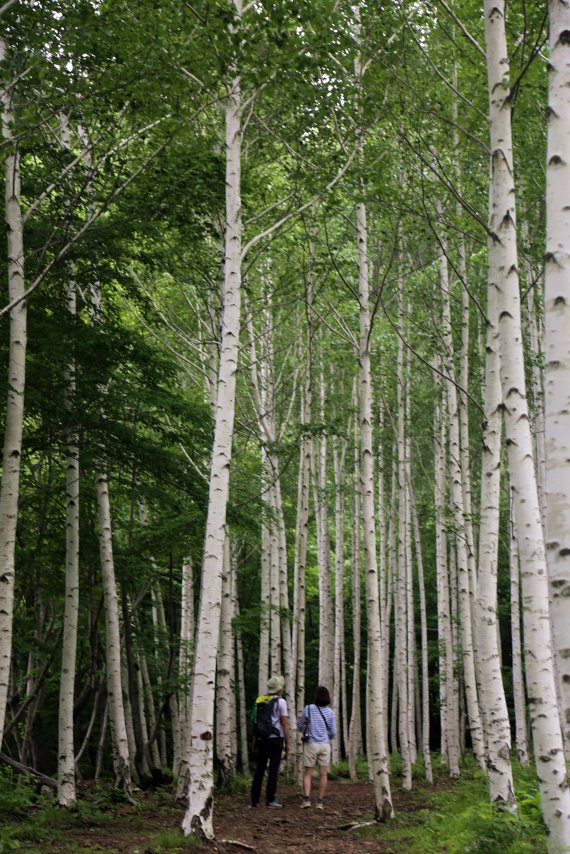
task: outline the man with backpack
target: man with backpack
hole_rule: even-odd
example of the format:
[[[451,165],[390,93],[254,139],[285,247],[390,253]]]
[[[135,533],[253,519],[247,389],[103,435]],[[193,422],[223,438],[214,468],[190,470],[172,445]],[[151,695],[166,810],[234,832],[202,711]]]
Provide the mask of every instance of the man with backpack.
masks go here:
[[[257,759],[257,763],[251,790],[251,808],[258,808],[264,774],[269,762],[269,768],[266,791],[266,805],[271,808],[281,808],[282,804],[276,800],[277,779],[282,754],[287,755],[289,744],[288,713],[286,702],[281,695],[284,687],[284,678],[280,676],[272,676],[267,683],[268,694],[259,696],[256,700],[252,714],[254,749]]]

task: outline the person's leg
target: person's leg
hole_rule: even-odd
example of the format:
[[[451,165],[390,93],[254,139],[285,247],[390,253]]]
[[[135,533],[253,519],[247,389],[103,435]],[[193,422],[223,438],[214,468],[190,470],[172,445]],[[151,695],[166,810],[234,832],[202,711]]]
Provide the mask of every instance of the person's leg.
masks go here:
[[[330,762],[331,749],[329,743],[320,747],[318,756],[319,772],[319,784],[317,806],[318,807],[322,808],[328,780],[328,769]]]
[[[324,766],[320,765],[319,768],[319,777],[318,798],[321,802],[323,800],[325,795],[327,786],[328,778],[328,766]]]
[[[311,788],[312,776],[313,768],[305,766],[304,772],[303,783],[303,794],[305,798],[309,798],[311,793]]]
[[[258,742],[257,763],[252,782],[251,793],[251,803],[253,806],[257,806],[260,798],[262,783],[268,759],[266,740],[259,740]]]
[[[276,792],[279,767],[283,748],[283,738],[267,738],[268,746],[269,767],[266,794],[266,802],[269,804],[275,801]]]

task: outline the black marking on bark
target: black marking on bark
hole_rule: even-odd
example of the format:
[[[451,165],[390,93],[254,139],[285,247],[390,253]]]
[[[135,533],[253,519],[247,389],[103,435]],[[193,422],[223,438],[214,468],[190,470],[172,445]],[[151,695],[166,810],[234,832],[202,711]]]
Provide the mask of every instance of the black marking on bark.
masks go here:
[[[560,265],[554,252],[546,252],[544,257],[545,259],[545,263],[553,263],[557,265],[557,266],[561,266]]]
[[[509,311],[505,310],[500,313],[499,320],[500,322],[503,318],[507,317],[508,318],[512,318],[512,315]]]
[[[570,30],[562,30],[559,36],[558,42],[562,45],[570,45]]]
[[[556,154],[549,159],[548,164],[554,166],[559,165],[564,163],[563,159],[558,155]]]
[[[564,296],[560,295],[555,298],[554,303],[555,306],[562,304],[562,305],[566,305],[566,300]]]
[[[560,556],[564,556],[565,557],[569,555],[570,555],[570,548],[566,547],[564,547],[560,549]]]
[[[208,741],[212,740],[213,737],[211,732],[210,731],[206,731],[200,735],[200,739],[204,741]]]

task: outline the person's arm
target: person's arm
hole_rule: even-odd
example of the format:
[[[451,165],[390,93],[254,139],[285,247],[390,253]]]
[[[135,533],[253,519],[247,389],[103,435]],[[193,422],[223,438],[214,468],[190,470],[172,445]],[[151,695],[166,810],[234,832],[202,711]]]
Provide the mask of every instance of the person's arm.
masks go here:
[[[333,712],[331,708],[330,713],[331,711],[331,716],[332,722],[330,725],[330,730],[329,737],[330,739],[334,738],[337,734],[336,720],[334,712]]]
[[[285,753],[288,753],[289,745],[289,721],[288,716],[281,716],[280,721],[283,728],[284,736],[284,747]]]

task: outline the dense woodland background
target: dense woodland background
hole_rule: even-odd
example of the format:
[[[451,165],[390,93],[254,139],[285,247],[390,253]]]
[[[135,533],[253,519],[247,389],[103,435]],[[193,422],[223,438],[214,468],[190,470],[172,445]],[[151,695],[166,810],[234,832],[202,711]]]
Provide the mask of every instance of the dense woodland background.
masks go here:
[[[0,46],[7,241],[0,248],[8,287],[0,313],[0,348],[7,379],[0,401],[5,434],[0,520],[0,723],[5,774],[28,771],[57,788],[61,805],[74,805],[77,780],[112,778],[127,791],[173,775],[180,798],[189,794],[185,831],[211,836],[211,786],[248,771],[247,716],[270,673],[283,673],[292,721],[318,682],[328,684],[341,726],[334,759],[368,756],[378,819],[391,817],[390,754],[401,754],[404,788],[431,774],[430,751],[440,752],[451,776],[459,776],[466,750],[489,776],[491,800],[517,811],[509,756],[531,762],[534,743],[550,851],[570,851],[570,819],[563,748],[570,736],[565,656],[568,510],[568,266],[568,80],[570,15],[567,4],[461,0],[375,2],[198,0],[191,2],[11,0],[0,7]],[[542,531],[549,530],[550,611]],[[560,659],[554,670],[549,629],[554,622]],[[549,265],[558,290],[548,302]]]

